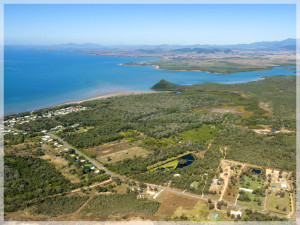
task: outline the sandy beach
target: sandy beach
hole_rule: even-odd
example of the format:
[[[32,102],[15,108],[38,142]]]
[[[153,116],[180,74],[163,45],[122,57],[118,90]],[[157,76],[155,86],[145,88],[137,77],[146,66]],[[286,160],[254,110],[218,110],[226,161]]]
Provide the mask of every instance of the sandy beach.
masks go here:
[[[158,93],[154,91],[124,91],[122,92],[115,92],[103,95],[102,95],[95,97],[85,99],[72,101],[71,102],[67,102],[60,104],[56,105],[59,106],[69,104],[78,104],[83,102],[95,100],[99,99],[110,98],[108,97],[123,96],[130,95],[143,94]]]

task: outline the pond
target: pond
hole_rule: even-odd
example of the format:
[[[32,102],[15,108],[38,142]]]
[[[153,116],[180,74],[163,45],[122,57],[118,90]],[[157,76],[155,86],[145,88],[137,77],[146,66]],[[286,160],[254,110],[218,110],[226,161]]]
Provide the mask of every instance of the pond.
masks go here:
[[[259,169],[252,168],[250,171],[253,173],[260,174],[263,172]]]
[[[170,94],[171,97],[172,95],[182,93],[181,91],[177,91]]]
[[[156,168],[152,169],[152,171],[162,171],[166,169],[180,169],[184,167],[188,166],[193,163],[196,159],[196,157],[195,156],[191,154],[188,154],[184,156],[176,159],[172,161],[170,161]],[[185,161],[184,162],[184,163],[181,162]]]
[[[197,158],[193,155],[191,154],[187,154],[189,155],[186,155],[180,158],[182,159],[179,159],[179,162],[176,168],[176,169],[181,168],[188,166],[193,163],[196,159]],[[183,164],[180,163],[181,160],[185,160],[187,162]]]

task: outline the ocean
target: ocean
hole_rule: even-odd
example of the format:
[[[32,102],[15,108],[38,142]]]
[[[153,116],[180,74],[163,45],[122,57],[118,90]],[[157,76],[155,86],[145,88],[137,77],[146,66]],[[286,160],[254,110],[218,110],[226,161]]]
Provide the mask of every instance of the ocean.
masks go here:
[[[234,73],[225,75],[191,71],[172,71],[156,70],[154,66],[123,66],[119,64],[130,62],[136,62],[156,59],[155,58],[135,57],[103,56],[99,56],[84,54],[66,54],[66,52],[39,50],[33,50],[13,48],[5,48],[4,59],[4,114],[6,115],[31,110],[52,106],[60,103],[88,98],[115,92],[131,90],[147,90],[161,79],[165,79],[176,84],[193,84],[207,82],[234,83],[240,83],[257,80],[262,76],[283,75],[295,75],[294,71],[285,69],[282,67],[276,67],[270,70]]]

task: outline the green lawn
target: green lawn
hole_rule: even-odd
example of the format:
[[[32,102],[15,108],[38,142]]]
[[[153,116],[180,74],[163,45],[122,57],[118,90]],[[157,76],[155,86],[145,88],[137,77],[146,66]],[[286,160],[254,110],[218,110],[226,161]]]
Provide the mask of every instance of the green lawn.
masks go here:
[[[284,198],[280,198],[279,194],[277,197],[275,194],[275,192],[270,193],[272,194],[267,194],[267,201],[266,205],[268,210],[276,213],[287,214],[291,213],[290,212],[290,198],[288,194],[289,193],[286,193]],[[283,211],[283,208],[286,208],[286,211]],[[276,207],[278,204],[279,208],[277,209]]]
[[[206,140],[207,141],[213,138],[216,133],[219,130],[217,129],[213,129],[208,126],[205,125],[200,128],[190,130],[182,132],[180,135],[180,139],[181,138],[184,140],[193,140],[202,141]]]
[[[250,177],[244,176],[243,177],[245,181],[243,182],[241,178],[240,182],[239,187],[244,188],[255,190],[256,189],[264,186],[264,184],[262,179],[261,178],[259,182],[258,180],[259,179],[255,176],[252,177],[256,179],[254,180],[253,181]]]
[[[163,168],[168,168],[172,167],[174,169],[176,168],[179,162],[179,160],[177,159],[175,160],[174,160],[160,166],[154,168],[149,171],[153,171]]]
[[[247,191],[247,195],[250,197],[251,201],[250,202],[242,201],[238,200],[238,204],[246,206],[259,210],[263,210],[264,200],[264,198],[258,195],[252,194],[254,193],[248,193]],[[264,186],[263,181],[261,178],[259,182],[258,179],[258,177],[254,175],[253,178],[256,180],[252,180],[252,178],[245,176],[243,176],[243,180],[245,181],[240,180],[239,187],[241,188],[245,188],[254,190],[258,188],[260,188]],[[259,206],[258,201],[254,201],[255,199],[260,200],[261,204]]]
[[[258,210],[263,210],[264,200],[264,198],[260,196],[256,196],[256,195],[251,193],[247,193],[248,195],[251,199],[251,201],[249,202],[243,201],[239,201],[238,199],[238,204],[241,205],[245,206]],[[261,201],[261,205],[259,205],[257,201],[252,201],[255,199],[259,199]]]

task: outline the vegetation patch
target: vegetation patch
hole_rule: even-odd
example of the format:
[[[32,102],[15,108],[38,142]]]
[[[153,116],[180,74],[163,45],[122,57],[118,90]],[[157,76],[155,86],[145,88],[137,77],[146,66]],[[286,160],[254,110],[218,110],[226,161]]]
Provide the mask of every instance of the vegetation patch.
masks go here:
[[[152,201],[145,199],[137,199],[135,194],[125,194],[121,195],[117,194],[112,194],[110,195],[100,195],[96,196],[85,206],[81,212],[87,214],[92,214],[102,218],[106,218],[110,216],[118,215],[118,214],[122,215],[131,214],[131,213],[149,216],[155,214],[160,205],[160,203]]]
[[[55,217],[60,215],[73,213],[82,206],[84,202],[88,199],[88,196],[80,196],[77,194],[70,196],[58,196],[50,198],[48,198],[37,204],[35,204],[31,210],[31,213],[35,215],[47,215],[51,217]]]

